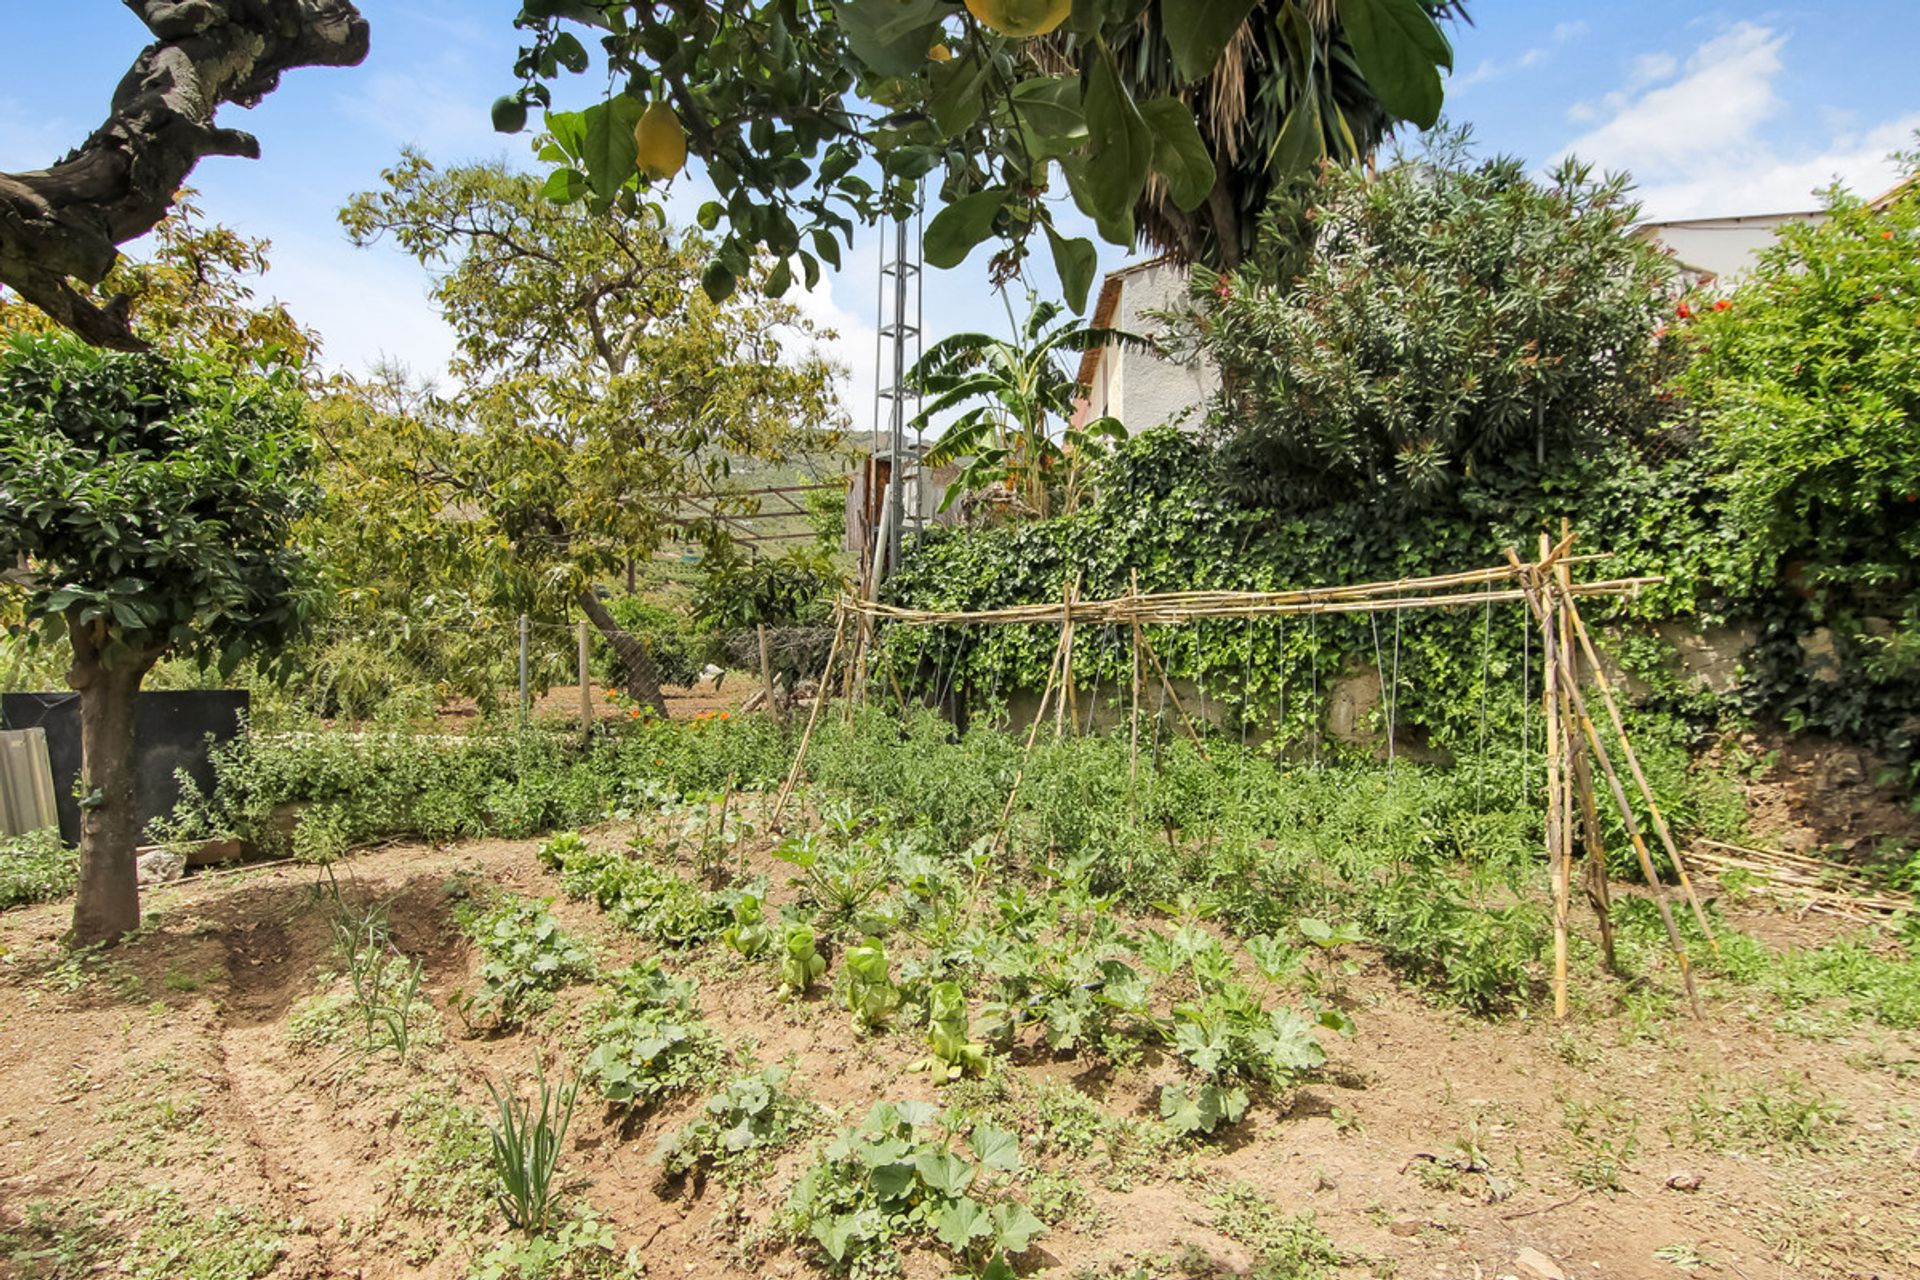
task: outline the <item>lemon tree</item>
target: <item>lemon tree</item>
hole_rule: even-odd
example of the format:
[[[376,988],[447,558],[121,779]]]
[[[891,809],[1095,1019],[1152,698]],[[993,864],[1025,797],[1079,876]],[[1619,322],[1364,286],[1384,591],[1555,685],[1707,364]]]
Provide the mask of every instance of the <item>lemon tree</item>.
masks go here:
[[[584,112],[543,112],[538,153],[553,166],[545,194],[557,203],[637,209],[647,188],[672,179],[694,155],[718,194],[699,214],[715,242],[701,281],[711,298],[725,298],[765,252],[778,263],[764,284],[772,296],[837,266],[857,227],[910,209],[923,183],[928,193],[927,261],[951,268],[991,241],[995,278],[1006,278],[1036,251],[1050,257],[1070,306],[1083,311],[1098,263],[1095,242],[1056,226],[1059,212],[1076,207],[1108,242],[1129,248],[1144,240],[1179,257],[1231,268],[1250,244],[1259,213],[1275,186],[1327,159],[1357,161],[1401,121],[1428,128],[1437,118],[1452,50],[1438,23],[1458,6],[1443,0],[846,0],[800,5],[753,0],[526,0],[515,21],[527,37],[514,70],[520,84],[494,104],[495,126],[516,133],[552,101],[552,84],[564,75],[606,75],[614,91]]]

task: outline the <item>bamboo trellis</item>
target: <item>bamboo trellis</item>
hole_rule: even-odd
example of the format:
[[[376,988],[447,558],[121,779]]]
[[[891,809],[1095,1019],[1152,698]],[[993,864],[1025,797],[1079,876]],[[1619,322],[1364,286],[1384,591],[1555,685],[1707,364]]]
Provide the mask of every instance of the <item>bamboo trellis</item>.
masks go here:
[[[1645,575],[1576,583],[1570,567],[1604,557],[1569,554],[1575,537],[1564,525],[1559,543],[1541,537],[1538,559],[1528,564],[1509,548],[1505,565],[1449,574],[1274,592],[1234,591],[1140,592],[1135,574],[1124,596],[1082,599],[1075,578],[1059,602],[970,611],[913,610],[847,595],[836,603],[836,637],[792,765],[776,799],[771,820],[777,823],[801,778],[815,726],[833,690],[836,661],[843,663],[845,697],[856,698],[857,670],[877,625],[1059,625],[1060,633],[995,838],[996,853],[1005,839],[1031,753],[1051,709],[1059,733],[1071,717],[1071,658],[1075,627],[1126,627],[1133,639],[1130,779],[1138,770],[1138,723],[1144,683],[1155,679],[1203,752],[1205,745],[1143,629],[1215,619],[1356,614],[1524,601],[1540,630],[1547,676],[1542,694],[1547,729],[1547,851],[1554,899],[1555,1017],[1568,1014],[1567,970],[1575,833],[1579,829],[1587,861],[1584,891],[1599,921],[1606,963],[1614,966],[1610,906],[1591,767],[1597,763],[1657,905],[1693,1010],[1701,1014],[1691,962],[1629,797],[1628,784],[1636,790],[1706,938],[1718,948],[1690,877],[1627,733],[1619,705],[1577,606],[1578,599],[1629,596],[1664,579]],[[1596,727],[1582,685],[1589,679],[1601,700],[1609,733]],[[1626,779],[1615,766],[1615,751],[1626,764]]]

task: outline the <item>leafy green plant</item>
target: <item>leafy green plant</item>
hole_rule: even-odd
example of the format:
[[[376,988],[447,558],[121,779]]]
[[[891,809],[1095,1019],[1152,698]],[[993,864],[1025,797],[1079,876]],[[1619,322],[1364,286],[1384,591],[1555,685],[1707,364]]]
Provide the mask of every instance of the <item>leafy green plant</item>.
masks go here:
[[[687,945],[720,935],[730,915],[724,898],[651,862],[617,849],[579,848],[561,856],[562,882],[569,895],[593,900],[607,914],[646,939],[673,945]]]
[[[700,1018],[693,1005],[694,983],[668,975],[654,959],[633,965],[617,976],[612,990],[586,1010],[583,1031],[589,1050],[580,1073],[611,1103],[639,1107],[678,1092],[714,1080],[726,1063],[726,1051],[718,1035]]]
[[[725,1176],[747,1170],[761,1159],[792,1144],[807,1128],[817,1108],[786,1089],[791,1072],[782,1067],[768,1067],[757,1073],[731,1080],[705,1103],[702,1113],[661,1139],[653,1154],[669,1176],[680,1176],[698,1169],[715,1169]]]
[[[594,971],[593,957],[565,931],[544,903],[503,894],[491,908],[479,911],[463,907],[460,922],[481,949],[483,959],[479,971],[480,989],[456,1002],[470,1020],[483,1019],[507,1027],[549,1006],[554,992],[570,982],[590,977]]]
[[[969,1039],[969,1023],[966,995],[958,982],[948,980],[932,983],[928,989],[928,1015],[927,1042],[930,1052],[928,1057],[915,1065],[916,1069],[930,1070],[937,1080],[954,1080],[970,1074],[985,1074],[988,1064],[987,1045]]]
[[[855,924],[862,910],[885,890],[897,848],[896,838],[882,821],[864,829],[849,805],[842,804],[829,814],[825,835],[810,831],[783,840],[773,849],[773,856],[803,870],[797,881],[805,899],[818,909],[823,927],[838,928]]]
[[[891,978],[887,957],[880,939],[870,937],[865,943],[849,948],[846,953],[844,967],[846,1004],[863,1027],[874,1028],[885,1023],[902,1002],[902,990]]]
[[[60,898],[73,891],[78,868],[78,853],[64,845],[55,827],[0,840],[0,910]]]
[[[510,1225],[532,1238],[544,1233],[555,1210],[559,1188],[554,1180],[571,1120],[579,1084],[578,1078],[550,1085],[543,1068],[536,1062],[534,1099],[525,1101],[516,1094],[504,1094],[489,1081],[498,1119],[492,1131],[492,1165],[496,1181],[495,1196]]]
[[[782,952],[779,979],[782,987],[793,994],[804,996],[811,990],[812,983],[826,971],[828,961],[817,950],[815,934],[810,926],[800,923],[789,923],[784,928],[782,935]]]
[[[1245,1088],[1215,1083],[1203,1083],[1196,1085],[1167,1085],[1162,1088],[1159,1103],[1161,1117],[1178,1132],[1212,1134],[1221,1124],[1234,1125],[1245,1116],[1250,1100]]]
[[[732,909],[732,922],[722,931],[721,938],[725,946],[747,959],[755,959],[762,955],[773,945],[775,938],[774,930],[765,922],[762,899],[754,893],[742,892],[735,898]]]
[[[1023,1252],[1047,1227],[1007,1191],[1021,1164],[1018,1136],[985,1124],[971,1128],[963,1147],[956,1149],[958,1134],[924,1103],[882,1103],[875,1106],[860,1126],[840,1133],[795,1183],[786,1208],[790,1231],[817,1244],[836,1273],[874,1274],[898,1256],[901,1241],[917,1238],[937,1241],[973,1275],[1011,1277],[1009,1257]]]

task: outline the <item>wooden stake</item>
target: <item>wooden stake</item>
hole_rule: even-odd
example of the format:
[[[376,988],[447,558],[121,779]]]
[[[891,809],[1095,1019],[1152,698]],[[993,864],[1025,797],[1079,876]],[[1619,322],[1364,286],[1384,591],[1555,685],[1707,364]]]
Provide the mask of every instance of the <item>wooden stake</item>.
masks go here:
[[[1149,640],[1142,634],[1141,641],[1144,652],[1156,671],[1168,700],[1180,716],[1183,724],[1196,746],[1203,760],[1211,761],[1203,740],[1195,725],[1194,720],[1186,711],[1179,699],[1166,670]]]
[[[1706,916],[1678,848],[1626,732],[1623,719],[1604,669],[1577,608],[1569,595],[1566,603],[1576,635],[1606,709],[1619,746],[1646,805],[1652,824],[1668,855],[1697,922],[1715,954],[1719,954],[1717,938]]]
[[[842,601],[836,603],[836,628],[824,669],[820,676],[815,700],[789,773],[779,792],[768,825],[776,824],[801,775],[807,750],[816,724],[827,699],[846,628],[847,612]]]
[[[1062,736],[1069,724],[1077,724],[1077,712],[1072,667],[1074,640],[1073,606],[1078,596],[1080,578],[1078,574],[1068,586],[1062,614],[1062,634],[1060,643],[1063,649],[1062,672],[1062,696],[1056,702],[1056,737]]]
[[[1567,867],[1561,758],[1561,694],[1559,686],[1557,654],[1560,628],[1557,608],[1550,601],[1539,606],[1543,641],[1544,678],[1542,693],[1545,724],[1545,760],[1547,785],[1546,842],[1553,894],[1554,948],[1554,1012],[1556,1019],[1565,1019],[1568,1009],[1568,926],[1570,887]],[[1551,550],[1546,534],[1540,537],[1540,552],[1543,562]]]
[[[765,624],[756,624],[759,660],[763,682],[769,708],[777,723],[784,727],[786,720],[785,712],[778,699],[771,668],[769,646]]]
[[[583,744],[590,740],[593,722],[590,669],[590,655],[588,625],[586,621],[580,621],[577,625],[577,667],[580,701],[581,739]]]
[[[1566,786],[1570,794],[1570,808],[1563,825],[1568,841],[1568,856],[1571,860],[1572,826],[1571,800],[1578,800],[1585,863],[1582,888],[1598,923],[1604,964],[1609,972],[1619,973],[1610,910],[1610,899],[1604,846],[1593,789],[1591,769],[1585,747],[1574,727],[1571,692],[1563,689],[1561,715],[1569,768]],[[1554,565],[1554,574],[1563,600],[1571,600],[1570,557],[1563,557]],[[1560,610],[1561,649],[1571,654],[1573,646],[1570,610]],[[1563,517],[1561,529],[1563,545],[1570,545],[1572,533],[1570,522]],[[1578,661],[1569,664],[1578,679]]]

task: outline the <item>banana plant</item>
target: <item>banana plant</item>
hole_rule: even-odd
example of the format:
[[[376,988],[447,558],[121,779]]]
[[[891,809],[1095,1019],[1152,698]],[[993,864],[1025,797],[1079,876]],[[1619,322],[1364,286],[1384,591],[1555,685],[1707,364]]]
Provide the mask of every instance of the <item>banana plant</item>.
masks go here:
[[[1055,303],[1029,296],[1027,318],[1012,341],[977,332],[957,333],[931,346],[910,373],[910,382],[928,399],[911,429],[924,432],[936,418],[961,410],[926,457],[928,466],[964,465],[943,496],[940,509],[945,510],[964,493],[982,491],[1037,518],[1070,513],[1087,497],[1089,466],[1127,436],[1121,421],[1109,416],[1074,424],[1079,388],[1062,357],[1107,346],[1149,348],[1147,340],[1118,329],[1083,324]]]

